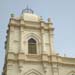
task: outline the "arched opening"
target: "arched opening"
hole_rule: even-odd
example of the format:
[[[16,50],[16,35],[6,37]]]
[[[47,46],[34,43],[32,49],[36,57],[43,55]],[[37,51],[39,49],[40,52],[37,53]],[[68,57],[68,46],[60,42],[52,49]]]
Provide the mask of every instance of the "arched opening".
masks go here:
[[[32,38],[28,40],[28,53],[31,54],[36,54],[37,52],[36,44],[36,40],[35,40]]]

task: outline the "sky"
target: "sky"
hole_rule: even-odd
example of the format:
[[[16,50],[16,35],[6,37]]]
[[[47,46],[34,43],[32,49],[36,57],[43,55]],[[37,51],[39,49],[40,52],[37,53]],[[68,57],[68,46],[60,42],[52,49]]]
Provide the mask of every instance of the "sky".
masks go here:
[[[75,57],[75,0],[0,0],[0,75],[1,75],[3,69],[5,54],[5,47],[4,49],[6,37],[7,33],[6,35],[6,31],[8,28],[8,24],[11,12],[12,14],[13,12],[15,16],[17,16],[21,15],[22,10],[26,8],[27,4],[29,7],[29,8],[33,9],[36,14],[43,17],[46,21],[48,18],[49,17],[50,17],[53,23],[55,29],[54,32],[54,47],[57,53],[58,53],[63,56],[64,56],[65,53],[67,57]]]

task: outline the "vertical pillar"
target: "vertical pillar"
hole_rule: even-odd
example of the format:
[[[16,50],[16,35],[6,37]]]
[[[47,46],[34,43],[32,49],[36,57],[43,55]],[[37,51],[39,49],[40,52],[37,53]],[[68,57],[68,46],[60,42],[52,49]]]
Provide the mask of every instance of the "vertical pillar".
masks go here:
[[[14,52],[13,47],[13,43],[14,37],[13,39],[14,31],[14,27],[15,26],[11,25],[13,20],[12,21],[13,16],[10,20],[8,32],[7,35],[8,33],[7,43],[8,41],[8,50],[6,51],[13,52]]]
[[[54,55],[55,54],[54,49],[54,34],[53,33],[54,29],[52,24],[50,20],[50,18],[48,19],[49,29],[49,38],[50,50],[50,55]]]
[[[53,61],[53,56],[51,55],[55,55],[54,48],[54,40],[53,42],[54,38],[53,40],[54,34],[53,33],[54,29],[51,21],[49,17],[48,19],[49,29],[49,38],[50,50],[50,60],[51,64],[50,62],[51,66],[51,69],[52,75],[58,75],[58,73],[54,70],[58,70],[56,68],[58,67],[56,65],[58,64],[54,64]]]
[[[21,60],[25,60],[25,56],[24,53],[25,55],[23,48],[23,24],[22,26],[23,22],[23,19],[21,19],[20,22],[20,26],[19,37],[20,37],[19,40],[20,41],[19,45],[20,47],[19,48],[18,59]]]
[[[45,47],[44,36],[44,25],[42,17],[40,23],[41,21],[41,38],[42,46],[41,51],[42,49],[42,54],[46,53],[45,52]]]
[[[44,31],[45,33],[44,26],[44,22],[42,18],[41,19],[41,49],[42,51],[41,52],[42,56],[41,54],[42,59],[41,57],[42,63],[42,64],[45,75],[47,75],[47,66],[45,62],[44,61],[48,60],[46,59],[47,57],[45,53],[46,52],[45,47],[45,38]]]
[[[20,26],[20,53],[23,53],[23,28],[24,27]]]
[[[21,16],[20,25],[20,53],[24,53],[23,48],[23,30],[24,32],[23,27],[24,23],[23,16]]]

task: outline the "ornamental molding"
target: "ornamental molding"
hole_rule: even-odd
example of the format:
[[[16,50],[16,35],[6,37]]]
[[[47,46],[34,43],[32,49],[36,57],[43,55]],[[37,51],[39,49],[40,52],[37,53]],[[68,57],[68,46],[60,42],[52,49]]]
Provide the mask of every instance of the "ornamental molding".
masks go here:
[[[29,70],[22,75],[33,75],[31,74],[36,75],[42,75],[40,72],[34,69],[31,69]]]
[[[33,33],[27,33],[29,34],[25,34],[24,39],[26,39],[27,42],[30,38],[31,38],[35,39],[38,43],[41,43],[41,36],[40,38],[37,34]]]

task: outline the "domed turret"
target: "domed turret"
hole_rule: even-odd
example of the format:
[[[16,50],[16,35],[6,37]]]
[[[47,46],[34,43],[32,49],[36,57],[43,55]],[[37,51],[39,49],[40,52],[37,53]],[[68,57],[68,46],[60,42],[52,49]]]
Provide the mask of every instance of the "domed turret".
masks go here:
[[[40,16],[39,16],[33,13],[35,12],[31,9],[30,10],[27,6],[27,8],[22,10],[22,16],[25,21],[36,21],[36,22],[40,21]]]

